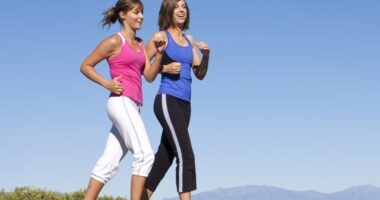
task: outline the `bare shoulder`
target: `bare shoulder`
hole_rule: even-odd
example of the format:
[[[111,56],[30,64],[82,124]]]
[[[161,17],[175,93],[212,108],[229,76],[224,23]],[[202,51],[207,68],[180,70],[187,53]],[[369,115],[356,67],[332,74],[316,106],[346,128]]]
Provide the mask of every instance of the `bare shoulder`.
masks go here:
[[[112,35],[108,37],[101,42],[100,45],[101,46],[108,49],[114,49],[120,46],[122,42],[120,37],[116,35]]]
[[[186,37],[189,39],[193,46],[194,46],[195,42],[195,40],[193,36],[189,34],[186,34]]]
[[[161,31],[154,33],[151,38],[152,39],[158,38],[162,38],[166,40],[167,40],[167,37],[165,31]]]
[[[154,36],[158,36],[166,38],[166,34],[165,31],[158,31],[160,32],[156,32],[154,35]]]

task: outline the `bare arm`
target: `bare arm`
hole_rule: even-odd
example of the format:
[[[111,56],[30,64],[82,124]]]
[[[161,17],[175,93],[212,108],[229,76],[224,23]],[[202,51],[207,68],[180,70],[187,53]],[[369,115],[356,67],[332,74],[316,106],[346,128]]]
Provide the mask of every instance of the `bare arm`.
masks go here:
[[[153,82],[155,79],[157,75],[161,70],[161,64],[163,53],[166,43],[166,37],[164,38],[161,32],[158,32],[150,38],[145,49],[146,59],[144,71],[144,75],[145,79],[149,82]],[[151,59],[154,59],[153,64],[151,64]]]
[[[86,77],[100,85],[113,92],[117,94],[120,94],[122,90],[122,85],[121,85],[118,80],[122,77],[117,77],[112,80],[108,80],[97,73],[94,68],[97,64],[103,60],[108,58],[113,55],[117,53],[116,51],[120,45],[120,41],[118,41],[115,37],[111,37],[102,41],[91,53],[83,62],[81,66],[80,70]]]
[[[193,37],[189,35],[187,35],[192,44],[193,60],[193,70],[195,75],[199,80],[203,80],[207,73],[208,69],[209,56],[210,50],[205,42],[195,43],[195,41]],[[200,48],[199,49],[202,54],[202,59],[200,59],[198,53],[198,49],[196,48]]]

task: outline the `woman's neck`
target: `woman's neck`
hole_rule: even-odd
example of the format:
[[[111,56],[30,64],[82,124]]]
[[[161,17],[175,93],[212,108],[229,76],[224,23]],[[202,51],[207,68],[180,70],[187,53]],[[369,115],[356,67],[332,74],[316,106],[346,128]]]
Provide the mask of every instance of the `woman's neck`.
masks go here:
[[[171,33],[171,35],[177,38],[180,38],[181,39],[183,35],[182,30],[180,28],[176,27],[171,27],[167,30]]]
[[[135,39],[136,35],[136,31],[134,31],[126,27],[125,27],[121,29],[121,32],[123,36],[127,39],[129,39],[129,41],[133,41]]]

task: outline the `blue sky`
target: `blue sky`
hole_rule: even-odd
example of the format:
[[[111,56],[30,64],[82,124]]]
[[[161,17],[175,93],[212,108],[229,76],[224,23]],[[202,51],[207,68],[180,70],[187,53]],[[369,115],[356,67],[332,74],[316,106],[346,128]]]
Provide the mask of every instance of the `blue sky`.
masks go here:
[[[188,0],[192,15],[189,33],[197,39],[207,41],[212,51],[208,75],[204,81],[193,80],[192,116],[190,131],[196,158],[199,192],[222,187],[233,187],[251,184],[276,186],[296,190],[317,190],[321,192],[335,192],[351,186],[366,184],[380,186],[380,144],[380,25],[380,2],[376,0],[323,0],[317,1],[283,0],[264,0],[208,1]],[[70,192],[86,187],[91,170],[103,150],[111,124],[105,112],[105,104],[108,94],[106,90],[86,79],[79,71],[80,63],[101,40],[119,30],[118,24],[107,30],[100,27],[101,13],[115,1],[45,1],[1,1],[0,6],[0,23],[1,27],[0,48],[1,67],[0,88],[2,92],[0,106],[0,187],[9,191],[18,186],[32,186],[64,192]],[[142,114],[154,151],[159,143],[161,129],[153,113],[152,105],[159,83],[159,78],[152,84],[144,82],[145,105]],[[131,155],[127,155],[117,175],[107,184],[102,193],[121,196],[129,195]],[[146,41],[157,29],[156,23],[160,1],[145,1],[145,21],[138,35]],[[154,199],[176,196],[173,166],[159,187]],[[108,76],[108,67],[104,61],[95,68],[104,76]]]

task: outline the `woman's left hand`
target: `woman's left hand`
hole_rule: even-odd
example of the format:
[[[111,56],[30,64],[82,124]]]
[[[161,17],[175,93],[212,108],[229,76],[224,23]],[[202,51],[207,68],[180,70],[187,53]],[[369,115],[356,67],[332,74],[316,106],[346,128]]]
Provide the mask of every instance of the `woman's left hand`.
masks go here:
[[[203,56],[209,56],[210,50],[207,43],[206,43],[202,41],[201,42],[197,42],[196,44],[201,52]]]

